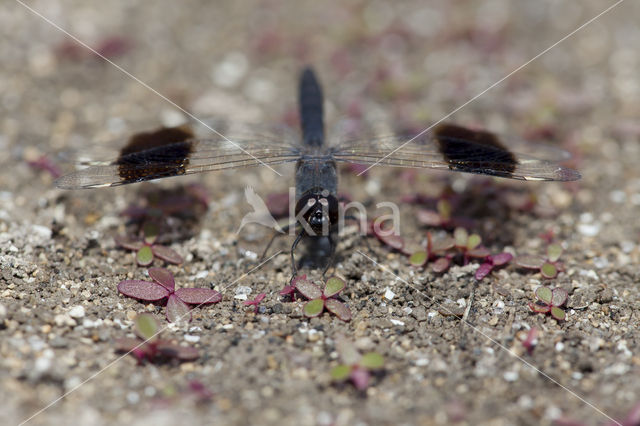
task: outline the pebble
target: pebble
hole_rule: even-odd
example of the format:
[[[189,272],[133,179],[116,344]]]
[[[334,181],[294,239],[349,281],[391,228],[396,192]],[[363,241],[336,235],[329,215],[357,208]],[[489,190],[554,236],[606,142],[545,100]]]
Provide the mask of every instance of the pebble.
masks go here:
[[[200,336],[194,335],[185,334],[184,336],[184,340],[190,343],[196,343],[200,341]]]
[[[76,325],[76,321],[67,314],[57,314],[54,318],[54,323],[58,326],[74,326]]]
[[[214,68],[212,72],[212,78],[215,83],[216,84],[222,87],[229,88],[237,85],[245,75],[248,69],[248,61],[245,55],[239,52],[231,52],[219,63]]]
[[[402,321],[394,319],[390,319],[390,322],[395,325],[398,326],[403,326],[406,324]]]
[[[85,315],[85,310],[83,306],[79,305],[78,305],[71,308],[68,313],[70,317],[75,318],[83,318]]]
[[[37,237],[41,240],[47,240],[51,239],[52,235],[52,230],[49,228],[45,226],[39,225],[33,225],[31,228],[33,235]]]
[[[390,301],[394,298],[395,294],[392,290],[387,287],[385,289],[384,298]]]
[[[426,309],[422,306],[418,306],[412,310],[412,316],[418,321],[425,321],[427,318],[427,314]]]
[[[58,336],[55,336],[50,342],[50,346],[53,348],[59,348],[57,349],[63,348],[67,348],[68,344],[67,340],[62,337]]]
[[[593,237],[599,234],[601,226],[599,223],[589,223],[591,224],[582,223],[577,226],[579,232],[583,235],[589,237]]]
[[[519,377],[519,373],[514,371],[513,372],[509,371],[508,371],[504,373],[503,377],[505,381],[509,382],[513,382],[517,381]]]

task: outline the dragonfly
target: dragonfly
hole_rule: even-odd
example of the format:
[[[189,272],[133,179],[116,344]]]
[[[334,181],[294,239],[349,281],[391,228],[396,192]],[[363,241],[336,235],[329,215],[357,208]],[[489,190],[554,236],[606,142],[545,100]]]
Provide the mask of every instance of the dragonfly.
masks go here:
[[[400,136],[332,142],[325,134],[322,88],[313,69],[307,66],[299,73],[298,102],[301,127],[301,138],[290,140],[279,134],[259,134],[237,138],[198,138],[185,126],[161,129],[132,136],[116,158],[110,161],[93,163],[88,167],[58,178],[54,184],[61,189],[80,189],[110,187],[176,176],[253,166],[270,166],[285,163],[295,163],[295,211],[297,220],[294,225],[297,234],[290,250],[293,277],[298,273],[294,253],[299,242],[304,238],[323,239],[329,243],[329,253],[325,271],[334,262],[339,211],[338,186],[338,163],[345,163],[446,170],[530,181],[573,181],[581,178],[577,171],[559,164],[566,159],[565,152],[553,147],[537,146],[534,150],[536,156],[514,152],[496,134],[483,130],[475,130],[451,123],[440,123],[407,143],[408,139]]]

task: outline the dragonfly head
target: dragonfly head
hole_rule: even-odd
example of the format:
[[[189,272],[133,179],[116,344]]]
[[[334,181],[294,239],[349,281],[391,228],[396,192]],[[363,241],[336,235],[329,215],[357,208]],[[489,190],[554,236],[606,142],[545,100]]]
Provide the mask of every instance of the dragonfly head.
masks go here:
[[[339,209],[339,204],[337,198],[330,194],[328,190],[323,190],[319,188],[309,191],[300,198],[296,205],[296,219],[307,223],[301,223],[308,234],[315,236],[321,235],[327,236],[332,225],[338,223]]]

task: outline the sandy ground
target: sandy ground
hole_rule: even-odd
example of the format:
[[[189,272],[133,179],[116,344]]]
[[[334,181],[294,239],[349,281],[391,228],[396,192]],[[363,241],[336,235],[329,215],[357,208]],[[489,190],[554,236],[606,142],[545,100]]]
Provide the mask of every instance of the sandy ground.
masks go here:
[[[418,424],[547,425],[563,417],[594,425],[621,418],[640,400],[638,320],[640,159],[639,3],[628,0],[563,42],[449,118],[461,124],[481,126],[516,138],[547,139],[572,152],[583,179],[575,184],[488,183],[495,190],[535,194],[550,216],[514,210],[472,191],[478,181],[450,173],[422,172],[409,179],[399,171],[377,168],[365,179],[344,173],[340,189],[370,206],[450,184],[477,205],[458,214],[471,216],[488,247],[494,252],[543,253],[546,245],[539,235],[551,232],[564,247],[565,272],[546,284],[569,291],[566,322],[531,313],[527,305],[543,277],[510,266],[477,283],[468,325],[440,313],[442,306],[460,310],[469,304],[476,264],[454,267],[443,275],[410,267],[406,257],[371,241],[372,252],[352,233],[341,238],[337,270],[348,282],[343,296],[354,316],[347,324],[327,314],[309,321],[301,315],[301,302],[292,303],[277,295],[291,273],[285,253],[246,277],[271,234],[264,228],[250,227],[235,235],[241,217],[250,210],[242,195],[249,184],[261,195],[288,190],[292,168],[278,167],[284,179],[265,168],[217,173],[169,180],[159,186],[178,189],[187,182],[203,182],[212,200],[200,221],[176,221],[171,246],[187,259],[183,266],[170,266],[179,285],[225,289],[223,302],[195,310],[189,327],[169,327],[164,335],[200,349],[202,356],[195,362],[138,365],[133,357],[118,358],[113,340],[132,334],[132,318],[140,312],[155,312],[164,327],[163,308],[119,296],[116,286],[121,279],[145,277],[130,253],[117,248],[112,238],[127,228],[121,210],[144,197],[143,186],[76,192],[56,190],[48,173],[29,167],[26,161],[44,154],[114,152],[131,132],[184,121],[184,113],[109,63],[99,60],[17,2],[5,1],[0,7],[0,242],[0,423],[11,424],[175,424],[179,422],[233,424]],[[101,49],[126,71],[197,116],[235,123],[296,123],[296,75],[303,63],[314,64],[325,86],[330,131],[345,121],[353,132],[419,131],[475,96],[608,7],[611,1],[570,1],[238,2],[170,1],[140,2],[41,1],[26,3],[91,46]],[[376,350],[386,358],[385,369],[364,392],[330,382],[329,370],[338,363],[334,341],[343,334],[362,351]],[[404,202],[402,233],[414,245],[423,242],[426,230],[415,220],[417,207]],[[248,287],[252,295],[267,293],[257,315],[236,296]],[[520,340],[532,326],[540,331],[537,347],[528,355]],[[195,380],[214,395],[208,400],[188,389]],[[286,251],[290,242],[282,239],[276,247]],[[361,251],[386,267],[378,269]]]

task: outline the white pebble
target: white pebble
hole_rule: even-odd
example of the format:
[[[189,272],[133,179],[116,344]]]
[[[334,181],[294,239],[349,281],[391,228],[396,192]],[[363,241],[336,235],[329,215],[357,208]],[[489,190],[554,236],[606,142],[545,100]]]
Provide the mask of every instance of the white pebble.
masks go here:
[[[386,287],[384,295],[384,298],[390,301],[394,298],[395,294],[394,292],[387,287]]]
[[[394,319],[390,319],[391,323],[398,326],[404,326],[405,323],[402,321]]]
[[[590,237],[596,236],[599,233],[601,226],[599,223],[595,223],[589,224],[582,223],[577,226],[578,230],[582,235]]]
[[[37,236],[43,239],[47,240],[51,238],[52,234],[52,230],[49,228],[45,226],[37,225],[33,225],[32,228],[32,232]]]
[[[85,310],[83,306],[79,305],[78,305],[71,308],[68,313],[73,318],[81,318],[85,316]]]
[[[200,336],[194,335],[185,334],[184,336],[184,340],[190,343],[195,343],[199,342],[200,338]]]
[[[140,398],[138,393],[136,392],[129,392],[127,395],[127,401],[131,404],[136,404],[139,402]]]
[[[231,52],[225,57],[221,63],[217,64],[213,70],[212,75],[213,81],[219,86],[228,88],[237,85],[247,72],[248,68],[248,61],[245,55],[239,52]]]
[[[626,195],[624,191],[618,190],[614,190],[609,194],[610,198],[611,201],[615,203],[622,203],[625,201]]]
[[[503,377],[505,381],[509,382],[513,382],[517,381],[519,377],[519,373],[514,371],[512,372],[508,371],[504,373]]]

